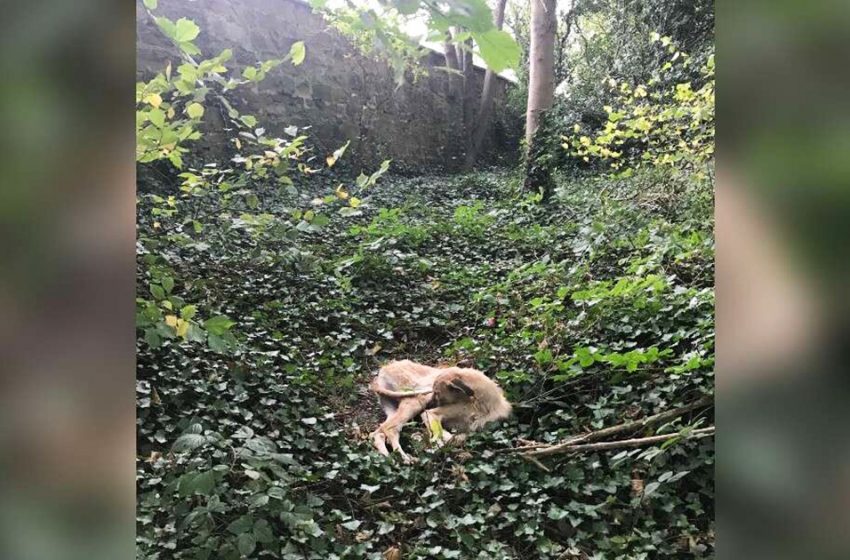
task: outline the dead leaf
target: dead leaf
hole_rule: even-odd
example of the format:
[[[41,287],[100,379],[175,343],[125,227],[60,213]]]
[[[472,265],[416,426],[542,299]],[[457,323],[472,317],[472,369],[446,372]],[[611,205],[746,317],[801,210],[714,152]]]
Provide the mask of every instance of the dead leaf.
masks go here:
[[[385,560],[401,560],[401,553],[400,548],[396,546],[393,546],[384,551],[383,556]]]

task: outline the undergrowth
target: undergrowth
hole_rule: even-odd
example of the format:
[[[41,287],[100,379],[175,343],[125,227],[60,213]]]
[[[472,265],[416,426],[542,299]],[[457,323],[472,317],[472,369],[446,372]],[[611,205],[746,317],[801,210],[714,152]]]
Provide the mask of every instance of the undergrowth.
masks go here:
[[[399,546],[404,559],[673,558],[714,555],[712,439],[684,440],[671,445],[547,459],[549,473],[513,454],[493,453],[521,438],[545,442],[665,411],[713,392],[714,326],[712,191],[709,184],[676,183],[643,172],[627,180],[561,179],[555,198],[547,206],[514,195],[507,174],[495,172],[468,176],[388,179],[374,187],[355,216],[331,220],[322,230],[275,236],[273,224],[289,207],[284,194],[264,196],[258,203],[272,230],[259,236],[224,215],[162,258],[179,279],[163,297],[199,302],[233,320],[233,344],[224,351],[172,337],[151,348],[143,338],[138,342],[138,555],[145,558],[283,558],[288,559],[383,558],[383,551]],[[382,419],[365,382],[382,362],[403,357],[427,363],[469,363],[501,381],[515,407],[515,417],[492,430],[471,436],[462,449],[429,449],[416,426],[407,427],[403,439],[420,461],[411,467],[375,454],[365,435]],[[153,259],[140,254],[140,290],[145,290]],[[156,227],[140,205],[138,226],[143,231]],[[712,418],[696,416],[677,421],[708,426]],[[658,429],[673,434],[685,425],[680,422]]]

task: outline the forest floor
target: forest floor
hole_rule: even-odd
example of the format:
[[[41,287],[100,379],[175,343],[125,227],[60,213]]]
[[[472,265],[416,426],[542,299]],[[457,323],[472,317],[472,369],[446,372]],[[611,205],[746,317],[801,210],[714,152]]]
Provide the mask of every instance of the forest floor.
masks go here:
[[[671,182],[649,174],[618,183],[591,179],[563,181],[558,195],[548,206],[515,194],[510,173],[498,171],[455,177],[383,178],[352,215],[289,231],[249,228],[240,212],[220,210],[218,226],[188,233],[166,260],[175,273],[174,298],[230,316],[237,345],[218,349],[174,338],[153,347],[141,339],[138,348],[138,548],[143,558],[464,558],[674,558],[714,555],[713,439],[686,439],[663,445],[544,459],[548,472],[510,453],[493,453],[522,439],[548,442],[661,412],[713,393],[714,319],[712,192],[710,185]],[[420,461],[411,467],[375,454],[366,436],[382,418],[365,385],[381,363],[406,358],[426,363],[461,363],[475,366],[500,381],[516,408],[512,419],[449,450],[431,450],[415,423],[404,431],[402,443]],[[271,191],[260,196],[251,213],[290,218],[297,199]],[[687,425],[705,427],[714,423],[710,409],[635,434],[676,433]],[[154,227],[140,206],[139,229]]]

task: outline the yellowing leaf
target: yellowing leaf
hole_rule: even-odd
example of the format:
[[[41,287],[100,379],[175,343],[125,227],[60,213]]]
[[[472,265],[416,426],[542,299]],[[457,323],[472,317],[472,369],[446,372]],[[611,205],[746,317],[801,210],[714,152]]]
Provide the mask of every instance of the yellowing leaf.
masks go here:
[[[333,154],[327,157],[326,160],[328,167],[332,167],[336,162],[344,153],[350,144],[350,139],[346,144],[334,151]]]
[[[169,327],[176,328],[178,323],[178,317],[175,315],[167,315],[165,318],[165,322]]]
[[[160,106],[162,102],[162,99],[160,95],[156,93],[151,93],[146,96],[143,100],[145,102],[156,108]]]
[[[429,428],[431,433],[431,437],[432,441],[437,441],[441,439],[443,434],[443,429],[439,419],[435,418],[431,418],[429,424]]]
[[[356,208],[360,206],[361,205],[361,201],[359,198],[355,197],[351,197],[350,201],[349,199],[349,204],[352,208]]]
[[[191,322],[181,319],[177,319],[176,334],[186,339],[187,332]]]
[[[336,188],[335,193],[337,197],[343,200],[347,199],[349,196],[348,192],[345,191],[343,185],[341,184]]]

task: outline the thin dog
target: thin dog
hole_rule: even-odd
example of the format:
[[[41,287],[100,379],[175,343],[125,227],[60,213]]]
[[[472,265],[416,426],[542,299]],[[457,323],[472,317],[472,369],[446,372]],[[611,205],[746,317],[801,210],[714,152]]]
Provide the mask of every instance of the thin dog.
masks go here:
[[[394,452],[398,452],[404,462],[410,464],[413,460],[402,448],[399,439],[402,426],[419,415],[433,437],[442,445],[454,437],[446,428],[462,432],[476,431],[488,424],[508,417],[511,412],[511,406],[498,385],[481,372],[470,368],[448,367],[432,367],[406,360],[392,362],[382,367],[369,387],[377,394],[387,418],[371,435],[374,447],[382,454],[388,457],[387,439]]]

